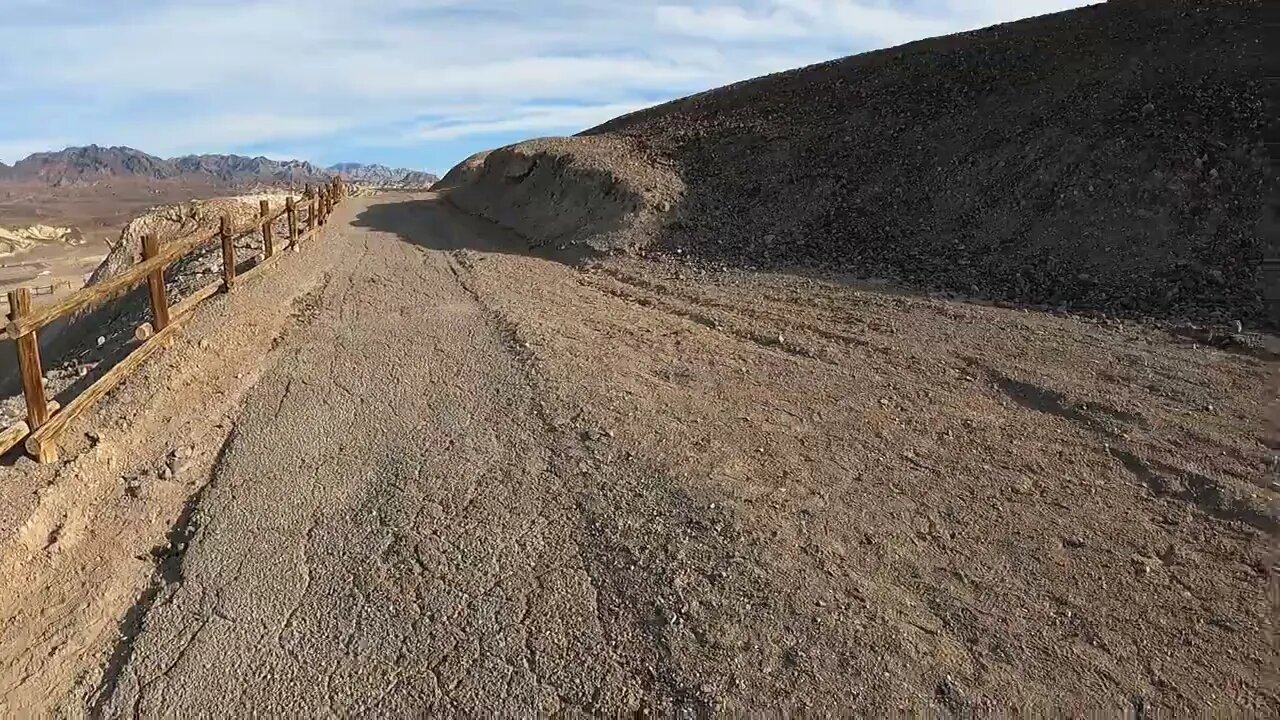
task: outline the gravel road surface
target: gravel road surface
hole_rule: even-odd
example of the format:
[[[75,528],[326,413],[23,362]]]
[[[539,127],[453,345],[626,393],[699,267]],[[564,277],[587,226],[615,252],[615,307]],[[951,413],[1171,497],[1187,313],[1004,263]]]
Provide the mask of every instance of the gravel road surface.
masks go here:
[[[33,488],[5,503],[17,530],[0,548],[0,612],[0,711],[113,717],[521,715],[773,711],[966,714],[1037,706],[1079,713],[1214,710],[1277,711],[1273,604],[1277,495],[1263,432],[1273,360],[1198,345],[1142,325],[980,305],[831,278],[719,271],[620,257],[577,266],[529,253],[516,237],[458,212],[429,193],[348,200],[323,238],[200,312],[175,346],[85,419],[61,466],[7,468],[5,488]]]
[[[211,708],[271,715],[328,713],[417,715],[431,709],[462,712],[549,712],[568,707],[634,707],[642,688],[621,662],[597,609],[597,592],[580,547],[572,500],[591,479],[563,467],[562,439],[541,412],[518,351],[469,292],[453,259],[383,232],[357,229],[342,239],[350,245],[349,260],[297,308],[303,323],[283,341],[279,362],[260,381],[231,434],[212,481],[197,499],[189,547],[168,573],[169,584],[150,609],[121,673],[110,673],[103,699],[110,714],[194,715]],[[447,240],[457,231],[437,212],[423,213],[407,231]],[[619,467],[610,474],[635,473],[635,468]]]

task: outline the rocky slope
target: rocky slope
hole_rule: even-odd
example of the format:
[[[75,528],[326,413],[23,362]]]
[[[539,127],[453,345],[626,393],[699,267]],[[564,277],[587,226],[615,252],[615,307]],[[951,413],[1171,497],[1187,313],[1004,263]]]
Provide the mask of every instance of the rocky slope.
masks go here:
[[[326,171],[308,162],[295,160],[278,161],[259,156],[253,158],[235,155],[206,154],[206,155],[180,157],[173,160],[174,165],[179,174],[209,176],[225,182],[236,183],[259,182],[297,184],[325,182],[330,177]]]
[[[380,164],[338,163],[327,168],[328,172],[336,174],[353,184],[368,187],[406,189],[427,189],[440,179],[433,174],[406,168],[391,168]]]
[[[83,233],[79,229],[38,224],[26,227],[6,228],[0,226],[0,257],[17,254],[42,244],[61,243],[68,245],[84,245],[85,241]]]
[[[122,178],[152,180],[181,179],[237,185],[261,183],[283,183],[296,184],[324,182],[330,176],[326,171],[307,162],[294,160],[278,161],[267,158],[220,154],[193,155],[170,159],[163,159],[129,147],[105,147],[90,145],[51,152],[35,153],[18,162],[6,172],[0,167],[0,179],[42,182],[52,185],[87,183]]]
[[[1099,311],[1109,314],[1260,324],[1268,322],[1257,267],[1267,253],[1257,229],[1268,179],[1261,132],[1264,122],[1261,1],[1229,0],[1208,4],[1183,0],[1136,0],[1109,3],[855,56],[737,84],[618,118],[573,139],[507,147],[454,169],[441,184],[461,208],[505,223],[539,244],[571,243],[663,251],[711,266],[793,269],[889,279],[908,289],[945,291],[998,301]],[[653,219],[620,236],[619,203]],[[545,222],[560,213],[589,218],[598,207],[595,224],[568,226]],[[601,141],[620,149],[605,165],[597,163]]]

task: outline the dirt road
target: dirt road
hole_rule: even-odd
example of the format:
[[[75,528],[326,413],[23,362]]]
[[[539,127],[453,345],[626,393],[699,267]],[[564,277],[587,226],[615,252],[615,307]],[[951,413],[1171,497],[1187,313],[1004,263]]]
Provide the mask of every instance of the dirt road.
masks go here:
[[[704,275],[678,266],[614,259],[581,269],[523,252],[520,241],[444,206],[431,195],[354,200],[325,246],[231,302],[258,303],[256,328],[224,362],[254,365],[210,378],[199,396],[167,382],[164,427],[219,426],[186,444],[137,439],[150,421],[81,447],[82,456],[56,475],[0,560],[27,589],[0,593],[6,632],[0,664],[8,706],[104,716],[487,714],[763,709],[967,710],[1035,705],[1073,709],[1234,708],[1279,710],[1269,582],[1274,582],[1276,515],[1263,435],[1270,363],[1195,345],[1134,325],[1091,322],[781,275]],[[67,482],[97,489],[119,507],[50,529],[49,499]],[[116,488],[122,467],[157,467],[161,470]],[[152,542],[154,562],[118,563]],[[153,529],[172,520],[167,544]],[[173,362],[209,363],[196,352]]]

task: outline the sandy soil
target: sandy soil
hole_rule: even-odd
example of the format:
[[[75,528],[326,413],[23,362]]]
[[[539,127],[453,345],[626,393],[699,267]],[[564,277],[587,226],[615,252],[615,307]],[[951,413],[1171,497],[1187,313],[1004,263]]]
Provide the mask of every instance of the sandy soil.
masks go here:
[[[1079,712],[1220,711],[1280,713],[1274,619],[1277,478],[1263,436],[1275,394],[1273,360],[1198,346],[1141,325],[984,306],[825,279],[752,273],[702,274],[681,266],[615,258],[582,269],[526,253],[518,239],[424,197],[353,200],[336,218],[333,236],[201,312],[170,352],[83,422],[60,467],[13,466],[3,478],[0,614],[0,710],[68,714],[422,714],[775,710],[968,713],[1040,706]]]

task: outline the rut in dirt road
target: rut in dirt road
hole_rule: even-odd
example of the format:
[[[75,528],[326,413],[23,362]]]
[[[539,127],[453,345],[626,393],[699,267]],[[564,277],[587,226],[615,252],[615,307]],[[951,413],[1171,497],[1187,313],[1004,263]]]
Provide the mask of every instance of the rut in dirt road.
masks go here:
[[[626,605],[642,600],[598,573],[616,572],[605,548],[583,549],[581,541],[608,494],[587,488],[623,484],[661,486],[632,465],[603,468],[582,440],[556,429],[544,414],[519,353],[460,281],[459,270],[447,253],[407,244],[391,234],[363,230],[345,233],[353,261],[334,273],[278,349],[278,359],[249,400],[191,522],[196,529],[177,572],[149,609],[126,662],[100,699],[108,715],[192,714],[206,708],[272,714],[317,712],[415,714],[429,710],[522,712],[635,707],[655,687],[666,697],[698,696],[662,665],[661,641],[635,638]],[[677,501],[649,489],[634,496],[666,514]],[[451,232],[441,218],[425,214],[420,232]],[[644,656],[617,649],[624,638]]]

